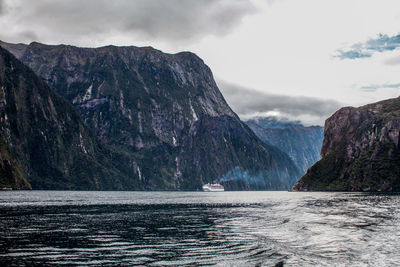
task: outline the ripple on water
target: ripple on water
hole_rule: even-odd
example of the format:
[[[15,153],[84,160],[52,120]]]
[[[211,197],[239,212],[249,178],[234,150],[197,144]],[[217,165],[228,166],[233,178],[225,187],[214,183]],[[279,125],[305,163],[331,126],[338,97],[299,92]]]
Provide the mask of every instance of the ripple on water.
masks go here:
[[[249,192],[227,192],[216,194],[195,192],[74,192],[31,191],[27,192],[0,192],[0,265],[56,264],[65,265],[143,265],[164,266],[187,265],[262,266],[285,265],[294,266],[325,265],[362,266],[369,265],[384,266],[398,263],[400,245],[398,241],[400,236],[399,209],[400,200],[398,195],[388,195],[329,193]]]

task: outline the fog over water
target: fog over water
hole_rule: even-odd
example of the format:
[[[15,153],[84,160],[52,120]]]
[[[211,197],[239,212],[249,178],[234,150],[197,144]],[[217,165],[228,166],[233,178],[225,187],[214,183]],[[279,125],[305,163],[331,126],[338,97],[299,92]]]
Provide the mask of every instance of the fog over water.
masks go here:
[[[400,199],[398,195],[343,193],[238,192],[91,192],[57,191],[0,192],[0,265],[58,264],[69,265],[92,265],[109,264],[162,266],[175,265],[267,266],[281,265],[288,266],[370,266],[396,265],[400,261],[399,244],[400,227],[399,216]]]

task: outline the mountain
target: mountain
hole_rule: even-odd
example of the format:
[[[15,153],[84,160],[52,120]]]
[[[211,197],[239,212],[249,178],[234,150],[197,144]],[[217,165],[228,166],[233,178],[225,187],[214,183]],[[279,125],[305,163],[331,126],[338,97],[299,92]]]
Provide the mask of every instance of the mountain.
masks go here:
[[[356,108],[350,107],[342,108],[325,121],[325,136],[321,152],[322,159],[312,166],[293,188],[293,190],[304,191],[312,190],[327,191],[400,191],[400,148],[399,144],[400,122],[400,97]]]
[[[0,162],[0,186],[11,187],[17,189],[46,189],[112,189],[133,188],[134,183],[129,177],[129,171],[122,172],[123,168],[112,161],[111,153],[105,150],[85,125],[73,107],[38,77],[32,70],[27,67],[6,50],[0,47]],[[113,177],[112,182],[108,177]]]
[[[134,46],[124,47],[109,46],[97,48],[81,48],[65,45],[52,46],[35,43],[29,45],[0,43],[1,45],[13,53],[23,62],[29,66],[46,82],[73,105],[88,126],[107,147],[129,159],[123,163],[130,166],[134,172],[134,176],[143,188],[154,190],[192,190],[199,189],[203,183],[222,180],[227,189],[286,189],[296,182],[299,172],[292,160],[284,153],[273,147],[263,144],[227,105],[214,80],[211,71],[198,56],[191,53],[166,54],[150,47],[139,48]]]
[[[298,122],[284,121],[277,120],[276,118],[270,117],[265,117],[261,118],[257,118],[246,121],[246,123],[263,142],[275,146],[284,152],[288,154],[291,159],[295,162],[297,166],[304,175],[307,171],[307,169],[320,159],[320,154],[324,133],[323,127],[317,126],[312,126],[306,127]]]

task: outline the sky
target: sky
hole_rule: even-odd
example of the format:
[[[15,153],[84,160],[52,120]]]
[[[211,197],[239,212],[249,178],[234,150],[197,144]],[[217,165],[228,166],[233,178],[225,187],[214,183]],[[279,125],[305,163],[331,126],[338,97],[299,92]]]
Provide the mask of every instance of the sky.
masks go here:
[[[0,0],[0,39],[7,42],[29,43],[33,41],[49,44],[66,44],[89,47],[109,45],[121,45],[150,46],[168,53],[191,51],[200,56],[211,69],[222,93],[234,111],[243,119],[259,116],[272,116],[300,121],[307,125],[316,124],[323,125],[326,118],[342,106],[357,106],[399,96],[400,92],[400,1],[395,0],[181,0],[67,0]]]

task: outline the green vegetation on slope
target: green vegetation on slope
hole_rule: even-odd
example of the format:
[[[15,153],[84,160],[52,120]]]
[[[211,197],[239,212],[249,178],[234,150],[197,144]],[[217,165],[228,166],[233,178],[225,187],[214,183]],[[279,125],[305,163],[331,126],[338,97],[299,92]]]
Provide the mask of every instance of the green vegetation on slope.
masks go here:
[[[21,166],[9,152],[5,143],[2,137],[0,135],[0,188],[25,189],[31,189],[31,187],[24,177],[24,175]]]

